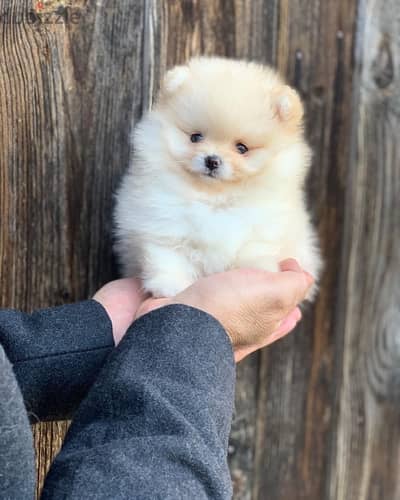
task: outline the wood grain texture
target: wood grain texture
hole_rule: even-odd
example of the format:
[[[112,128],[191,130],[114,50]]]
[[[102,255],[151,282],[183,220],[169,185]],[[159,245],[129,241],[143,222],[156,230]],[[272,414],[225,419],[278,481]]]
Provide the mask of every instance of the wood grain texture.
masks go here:
[[[350,0],[332,1],[281,1],[277,39],[277,66],[300,91],[306,106],[307,134],[314,151],[313,166],[309,181],[309,201],[321,239],[325,264],[320,293],[314,310],[307,310],[303,322],[296,333],[262,353],[259,385],[256,442],[256,477],[253,487],[254,498],[291,499],[326,499],[333,440],[335,433],[333,418],[335,411],[336,380],[341,361],[337,355],[338,343],[334,335],[336,322],[343,313],[338,306],[341,246],[343,239],[343,220],[346,208],[344,204],[351,136],[351,115],[348,111],[352,101],[352,61],[356,7],[356,3]]]
[[[64,5],[62,24],[36,22],[26,16],[35,2],[24,0],[0,0],[0,301],[2,306],[31,309],[85,298],[116,273],[111,250],[111,220],[112,192],[129,160],[129,129],[151,104],[165,70],[193,55],[204,54],[247,58],[275,65],[300,91],[307,108],[307,133],[314,150],[313,169],[308,183],[310,204],[321,238],[326,265],[317,305],[304,312],[304,321],[295,334],[260,354],[255,354],[238,367],[237,396],[229,455],[236,500],[397,500],[400,496],[400,359],[399,340],[400,158],[398,136],[400,109],[400,39],[399,0],[131,0],[79,0],[43,2],[47,13]],[[62,439],[66,423],[39,425],[35,431],[39,485]],[[70,16],[73,10],[78,15],[73,23]]]
[[[131,121],[141,115],[146,100],[141,91],[149,87],[147,75],[142,72],[144,10],[142,2],[120,1],[110,8],[109,2],[81,1],[68,2],[79,16],[76,23],[69,22],[55,23],[55,18],[31,23],[28,15],[33,3],[26,0],[0,0],[0,11],[3,15],[0,30],[0,157],[1,179],[0,295],[1,305],[27,310],[87,298],[101,284],[115,276],[111,255],[111,216],[112,194],[121,173],[127,164],[130,149],[128,138]],[[35,430],[37,449],[39,489],[54,451],[59,447],[65,426],[57,424],[37,426]]]
[[[400,6],[398,1],[362,0],[360,4],[355,77],[356,92],[353,104],[354,128],[354,141],[350,169],[348,175],[347,209],[344,223],[342,299],[343,313],[339,319],[337,337],[343,334],[342,373],[338,404],[339,412],[336,427],[337,431],[330,485],[330,498],[362,500],[400,499],[400,223],[400,149],[399,138],[400,116]]]

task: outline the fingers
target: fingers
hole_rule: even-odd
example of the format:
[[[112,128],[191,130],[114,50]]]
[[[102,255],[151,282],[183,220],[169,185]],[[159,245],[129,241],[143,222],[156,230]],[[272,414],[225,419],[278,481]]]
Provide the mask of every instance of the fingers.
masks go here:
[[[279,265],[281,272],[289,271],[300,272],[304,273],[310,285],[314,284],[314,279],[312,275],[300,267],[299,263],[294,259],[287,259],[285,260],[280,262]]]
[[[279,263],[280,270],[283,272],[288,271],[301,272],[303,271],[298,263],[295,259],[287,259]]]
[[[301,320],[302,316],[301,310],[297,306],[282,322],[277,330],[271,335],[272,341],[286,335],[288,333],[293,330],[299,321]]]
[[[277,330],[273,333],[269,335],[266,335],[264,340],[259,345],[255,346],[250,346],[242,348],[235,349],[235,362],[238,363],[243,359],[256,350],[263,348],[271,344],[284,337],[294,330],[298,323],[301,319],[302,315],[300,310],[297,306],[281,323]]]
[[[267,337],[266,341],[262,347],[269,345],[282,338],[291,332],[292,332],[299,322],[301,320],[302,316],[300,309],[297,307],[292,311],[291,311],[281,323],[277,330]]]
[[[285,260],[280,262],[279,265],[281,272],[290,271],[299,272],[303,272],[306,276],[309,282],[310,282],[310,286],[314,283],[314,279],[312,275],[300,267],[299,263],[294,259],[287,259]]]
[[[277,297],[279,297],[283,304],[284,304],[291,309],[305,299],[308,291],[314,283],[314,279],[310,274],[303,271],[295,259],[289,259],[280,263],[281,272],[276,274],[274,282],[276,287]]]

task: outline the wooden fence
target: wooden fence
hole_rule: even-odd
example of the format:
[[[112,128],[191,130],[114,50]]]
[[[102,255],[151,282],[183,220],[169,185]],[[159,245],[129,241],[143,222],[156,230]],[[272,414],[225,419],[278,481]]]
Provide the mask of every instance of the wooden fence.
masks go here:
[[[278,68],[301,92],[307,107],[307,133],[315,151],[313,170],[309,182],[309,198],[321,239],[326,266],[317,306],[309,311],[295,334],[245,361],[238,367],[237,404],[230,449],[230,459],[236,499],[283,500],[400,500],[400,47],[400,0],[96,0],[56,1],[0,0],[0,305],[27,310],[83,299],[116,274],[110,244],[112,193],[128,163],[130,127],[149,106],[165,69],[195,54],[215,54],[266,62]],[[66,423],[34,426],[39,482],[61,442]]]

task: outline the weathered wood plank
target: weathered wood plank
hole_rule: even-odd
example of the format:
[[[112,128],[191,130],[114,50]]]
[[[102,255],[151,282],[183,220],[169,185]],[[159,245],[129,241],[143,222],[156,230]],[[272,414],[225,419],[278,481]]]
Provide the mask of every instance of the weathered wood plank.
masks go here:
[[[1,217],[0,238],[0,305],[27,310],[86,298],[101,284],[114,276],[110,240],[112,193],[120,174],[128,163],[129,147],[128,135],[132,119],[139,116],[146,101],[142,90],[149,87],[148,76],[142,72],[142,53],[144,2],[120,1],[112,7],[105,1],[80,1],[69,2],[77,16],[72,23],[65,10],[61,24],[55,24],[55,16],[34,24],[28,14],[33,2],[26,0],[0,0],[2,19],[0,26],[0,188]],[[53,454],[60,444],[65,424],[39,425],[35,432],[40,486]],[[51,11],[62,2],[44,2],[45,7],[40,13]]]
[[[400,229],[400,148],[399,139],[400,117],[400,6],[397,0],[362,0],[360,4],[359,29],[356,57],[355,87],[358,91],[353,106],[355,141],[348,178],[347,209],[344,225],[343,261],[345,265],[341,290],[343,314],[338,321],[338,334],[343,334],[343,360],[340,392],[338,400],[339,410],[329,498],[359,500],[400,499]]]
[[[256,441],[257,468],[253,494],[258,499],[320,500],[326,497],[326,478],[329,470],[331,441],[335,431],[332,416],[335,410],[336,365],[340,371],[341,358],[337,356],[334,332],[335,324],[341,312],[337,305],[338,276],[340,271],[338,258],[341,252],[342,234],[342,222],[344,215],[345,180],[349,154],[351,125],[348,118],[352,95],[352,58],[356,2],[351,0],[329,1],[282,0],[279,4],[279,21],[277,66],[299,90],[306,104],[307,132],[314,150],[314,161],[309,183],[309,200],[319,229],[326,265],[316,309],[307,311],[302,324],[296,333],[262,353],[260,376]]]

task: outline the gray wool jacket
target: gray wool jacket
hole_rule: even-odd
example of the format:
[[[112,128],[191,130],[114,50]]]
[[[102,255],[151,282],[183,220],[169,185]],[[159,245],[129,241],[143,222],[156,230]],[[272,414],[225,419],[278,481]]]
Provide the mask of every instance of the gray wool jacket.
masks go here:
[[[93,300],[27,314],[9,310],[0,311],[0,498],[6,500],[29,500],[34,497],[35,482],[33,445],[29,422],[74,417],[63,447],[56,458],[46,480],[42,495],[43,500],[118,499],[228,499],[233,495],[227,461],[227,447],[233,409],[235,369],[231,344],[223,328],[215,319],[203,312],[183,305],[168,306],[142,317],[133,324],[118,347],[114,348],[110,320],[101,305]]]

